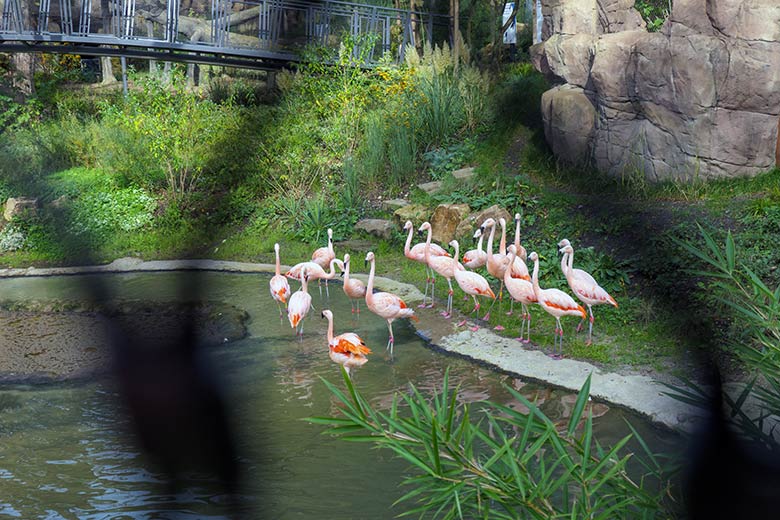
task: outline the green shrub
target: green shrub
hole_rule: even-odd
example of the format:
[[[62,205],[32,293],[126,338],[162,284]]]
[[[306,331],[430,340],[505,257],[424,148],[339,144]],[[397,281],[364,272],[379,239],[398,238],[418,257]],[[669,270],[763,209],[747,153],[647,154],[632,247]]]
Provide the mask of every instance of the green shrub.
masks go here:
[[[24,248],[27,244],[27,239],[22,229],[13,224],[9,224],[0,230],[0,253],[19,250]]]
[[[145,191],[139,188],[127,188],[108,192],[100,191],[88,193],[72,202],[69,225],[70,231],[76,235],[84,235],[95,238],[106,238],[109,234],[119,231],[129,232],[138,230],[151,224],[157,204],[156,200]]]

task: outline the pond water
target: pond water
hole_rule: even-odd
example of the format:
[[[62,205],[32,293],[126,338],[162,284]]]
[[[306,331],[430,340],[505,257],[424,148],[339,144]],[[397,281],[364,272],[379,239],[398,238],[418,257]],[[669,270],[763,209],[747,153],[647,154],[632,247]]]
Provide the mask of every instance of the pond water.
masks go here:
[[[280,324],[277,308],[269,296],[267,275],[208,273],[199,275],[206,298],[230,303],[249,312],[249,337],[209,349],[210,362],[224,379],[231,419],[238,440],[243,477],[241,506],[248,518],[311,519],[390,518],[404,511],[391,505],[404,491],[398,486],[409,466],[389,452],[373,449],[365,443],[348,443],[322,434],[323,427],[305,422],[304,417],[336,414],[336,403],[319,378],[325,378],[343,387],[339,367],[328,359],[325,334],[327,322],[318,316],[324,307],[334,311],[336,332],[356,331],[374,351],[366,365],[355,372],[354,381],[364,395],[380,408],[390,405],[394,391],[407,391],[411,382],[426,393],[439,387],[444,371],[449,367],[452,381],[461,385],[460,400],[468,402],[484,400],[512,403],[505,384],[540,402],[543,410],[556,420],[566,419],[575,395],[517,379],[429,349],[406,321],[395,322],[396,343],[394,360],[385,353],[387,329],[384,321],[365,310],[357,321],[350,313],[350,305],[338,284],[331,284],[329,298],[319,296],[316,284],[311,288],[316,311],[306,319],[303,340],[296,339],[287,322]],[[41,384],[7,384],[0,386],[0,516],[27,518],[223,518],[229,514],[224,498],[211,491],[208,475],[188,475],[186,489],[172,497],[158,472],[130,437],[128,420],[118,411],[115,384],[105,379]],[[85,297],[84,283],[100,279],[117,299],[177,300],[191,272],[0,279],[0,299],[71,299]],[[628,433],[623,419],[628,418],[657,451],[676,451],[680,439],[625,411],[601,405],[595,410],[604,414],[594,420],[595,436],[606,446]]]

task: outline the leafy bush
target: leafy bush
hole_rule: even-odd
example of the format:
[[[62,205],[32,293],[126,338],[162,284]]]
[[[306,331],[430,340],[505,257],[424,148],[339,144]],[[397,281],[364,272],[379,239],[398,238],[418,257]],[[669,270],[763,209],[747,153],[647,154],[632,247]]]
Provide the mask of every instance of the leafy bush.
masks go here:
[[[26,237],[23,231],[15,225],[9,224],[0,231],[0,252],[6,252],[19,250],[25,247],[27,243]]]
[[[473,140],[466,139],[460,142],[455,143],[445,147],[432,149],[423,154],[423,158],[427,165],[427,172],[431,178],[438,180],[443,178],[451,172],[467,164],[472,158],[475,145]]]
[[[96,238],[105,237],[112,233],[119,231],[129,232],[143,228],[152,222],[154,212],[157,206],[156,200],[141,188],[126,188],[109,192],[101,191],[88,193],[74,201],[72,205],[69,225],[71,232],[77,235],[85,235]]]
[[[482,518],[486,519],[547,518],[596,518],[600,519],[674,517],[676,513],[670,500],[673,495],[670,479],[676,468],[651,451],[635,430],[609,447],[602,446],[593,437],[593,424],[588,405],[590,377],[583,383],[567,425],[556,425],[538,407],[512,388],[506,388],[528,411],[490,402],[479,403],[483,411],[475,421],[473,408],[458,403],[458,390],[450,388],[445,374],[441,391],[428,399],[412,386],[409,393],[395,394],[389,413],[377,412],[358,391],[347,374],[343,372],[348,394],[325,381],[327,387],[340,404],[338,417],[312,417],[309,422],[327,425],[331,433],[349,441],[370,442],[392,451],[411,465],[412,474],[403,481],[411,489],[396,502],[412,502],[416,506],[404,514],[436,518]],[[640,478],[631,477],[627,462],[633,458],[641,467]],[[625,448],[632,439],[637,441],[643,453],[630,453]]]

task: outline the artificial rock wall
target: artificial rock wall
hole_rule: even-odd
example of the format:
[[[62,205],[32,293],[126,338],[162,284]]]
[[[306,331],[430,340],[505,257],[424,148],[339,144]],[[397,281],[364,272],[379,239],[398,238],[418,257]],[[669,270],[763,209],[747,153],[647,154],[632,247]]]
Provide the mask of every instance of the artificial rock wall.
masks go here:
[[[648,33],[631,0],[542,0],[542,42],[531,48],[535,66],[556,85],[542,96],[542,111],[546,138],[553,151],[564,163],[590,165],[612,174],[639,173],[652,180],[699,177],[704,178],[755,175],[779,164],[778,127],[780,112],[780,0],[673,0],[672,14],[658,33]]]

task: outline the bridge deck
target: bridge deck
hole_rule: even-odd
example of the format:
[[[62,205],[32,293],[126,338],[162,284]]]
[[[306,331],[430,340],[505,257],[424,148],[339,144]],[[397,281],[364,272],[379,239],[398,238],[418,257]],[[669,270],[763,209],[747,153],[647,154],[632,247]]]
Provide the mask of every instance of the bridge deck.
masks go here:
[[[201,3],[200,13],[194,0],[185,10],[179,0],[0,0],[0,52],[54,52],[89,55],[117,55],[175,61],[214,63],[254,68],[277,68],[301,60],[300,50],[315,44],[337,49],[344,37],[350,37],[364,47],[355,47],[354,57],[363,56],[369,64],[387,51],[394,51],[394,58],[401,59],[407,43],[417,44],[421,38],[431,42],[450,41],[450,18],[444,15],[332,0],[315,3],[298,0],[257,0],[247,1],[211,0]]]

